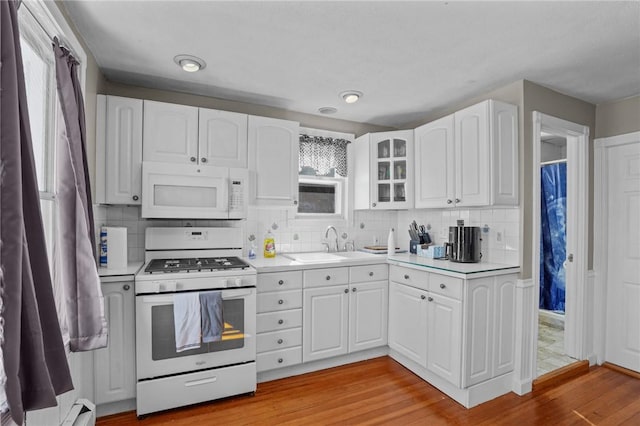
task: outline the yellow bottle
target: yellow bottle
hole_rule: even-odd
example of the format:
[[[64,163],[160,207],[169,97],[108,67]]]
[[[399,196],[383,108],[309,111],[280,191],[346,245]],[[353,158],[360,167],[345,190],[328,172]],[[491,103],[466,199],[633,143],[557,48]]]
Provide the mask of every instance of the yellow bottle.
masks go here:
[[[276,256],[275,239],[273,235],[269,229],[265,235],[264,242],[264,258],[273,258]]]

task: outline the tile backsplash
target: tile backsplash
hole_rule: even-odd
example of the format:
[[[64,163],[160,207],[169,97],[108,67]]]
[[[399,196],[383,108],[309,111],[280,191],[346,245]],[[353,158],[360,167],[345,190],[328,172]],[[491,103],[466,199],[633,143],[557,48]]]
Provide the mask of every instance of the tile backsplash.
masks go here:
[[[375,244],[386,245],[388,233],[391,227],[396,228],[396,240],[399,247],[409,249],[408,225],[413,220],[430,228],[428,232],[435,243],[440,244],[448,240],[448,226],[455,226],[458,219],[465,219],[465,225],[482,227],[482,246],[483,260],[501,263],[519,264],[520,250],[520,212],[519,208],[489,208],[464,210],[450,209],[435,210],[431,209],[415,209],[403,211],[356,211],[349,220],[298,218],[292,210],[254,207],[249,207],[247,220],[237,221],[211,220],[178,220],[144,219],[140,217],[140,206],[113,206],[95,205],[94,212],[97,239],[101,226],[115,226],[128,228],[128,261],[142,261],[144,257],[144,235],[147,227],[200,226],[229,226],[242,228],[245,256],[250,247],[249,236],[255,235],[258,256],[262,256],[262,242],[267,229],[271,229],[276,241],[277,252],[295,252],[324,250],[323,242],[327,226],[334,226],[338,232],[340,249],[348,241],[354,241],[356,249]]]

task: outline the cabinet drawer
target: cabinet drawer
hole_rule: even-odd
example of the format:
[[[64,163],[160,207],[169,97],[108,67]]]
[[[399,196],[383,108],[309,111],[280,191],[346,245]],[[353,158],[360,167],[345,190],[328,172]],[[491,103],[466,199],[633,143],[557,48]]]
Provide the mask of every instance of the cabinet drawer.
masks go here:
[[[387,280],[389,275],[388,268],[388,264],[375,264],[377,265],[356,266],[350,268],[350,283],[362,282],[379,281]]]
[[[438,294],[454,298],[460,300],[462,296],[462,291],[463,279],[455,278],[434,273],[431,273],[429,279],[429,291]]]
[[[302,349],[300,346],[276,351],[261,353],[257,354],[257,371],[260,372],[293,365],[302,363]]]
[[[391,264],[389,273],[391,281],[407,285],[424,290],[428,290],[429,273],[425,271],[421,271],[413,269],[400,267]]]
[[[271,351],[302,345],[302,328],[295,328],[293,329],[283,330],[258,334],[257,337],[257,352],[260,353]]]
[[[339,285],[348,284],[349,278],[349,267],[342,267],[338,268],[331,268],[303,271],[303,278],[304,288]]]
[[[302,271],[287,271],[289,272],[267,273],[261,273],[257,275],[257,292],[259,293],[273,291],[298,289],[302,288]]]
[[[259,333],[287,329],[302,326],[302,309],[291,309],[293,310],[271,312],[259,314],[257,316],[257,332]]]
[[[293,309],[302,307],[302,290],[293,290],[289,291],[276,292],[259,294],[257,298],[257,313],[269,312]]]

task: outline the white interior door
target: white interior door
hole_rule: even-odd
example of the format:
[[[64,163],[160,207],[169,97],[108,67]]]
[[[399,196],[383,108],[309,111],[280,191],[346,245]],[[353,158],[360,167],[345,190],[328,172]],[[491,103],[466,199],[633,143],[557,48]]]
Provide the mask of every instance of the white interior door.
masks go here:
[[[605,360],[628,369],[640,372],[640,142],[609,148],[606,163],[606,170],[608,186],[608,271],[606,283],[607,299]]]

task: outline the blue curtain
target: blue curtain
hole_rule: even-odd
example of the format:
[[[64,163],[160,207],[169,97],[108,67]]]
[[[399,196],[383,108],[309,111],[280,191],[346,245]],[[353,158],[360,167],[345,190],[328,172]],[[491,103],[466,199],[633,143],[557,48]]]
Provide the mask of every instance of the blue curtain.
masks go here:
[[[563,266],[566,256],[566,163],[558,163],[541,167],[541,235],[540,258],[540,308],[545,309],[565,312],[565,270]]]

